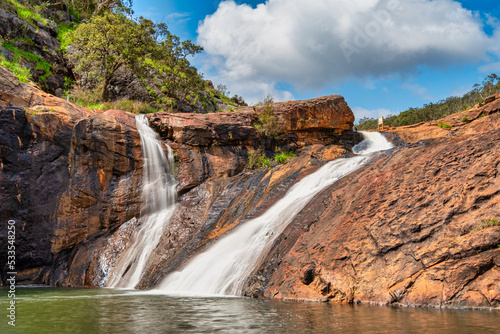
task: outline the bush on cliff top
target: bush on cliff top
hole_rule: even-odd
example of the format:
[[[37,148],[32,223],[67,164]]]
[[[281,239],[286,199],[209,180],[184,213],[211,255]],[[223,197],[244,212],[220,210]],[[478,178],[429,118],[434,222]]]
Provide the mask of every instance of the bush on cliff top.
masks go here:
[[[263,106],[263,109],[257,114],[258,118],[258,122],[254,124],[254,126],[258,132],[265,136],[277,139],[282,132],[283,126],[279,122],[276,116],[273,112],[273,106],[274,100],[271,95],[267,95],[263,100],[256,105]]]

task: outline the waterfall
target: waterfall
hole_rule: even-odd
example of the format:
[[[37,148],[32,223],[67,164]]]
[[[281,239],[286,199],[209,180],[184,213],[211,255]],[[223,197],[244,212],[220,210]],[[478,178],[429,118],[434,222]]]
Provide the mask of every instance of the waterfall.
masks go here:
[[[350,158],[339,159],[329,162],[317,171],[298,182],[288,191],[284,197],[275,204],[262,215],[239,226],[217,241],[206,250],[189,261],[181,271],[170,274],[161,283],[158,288],[161,292],[169,294],[194,295],[241,295],[244,284],[253,271],[272,246],[275,240],[292,220],[307,204],[318,193],[341,178],[364,166],[370,159],[371,153],[389,149],[393,146],[379,133],[373,132],[363,132],[364,140],[352,149],[357,156]]]
[[[115,264],[108,274],[105,285],[109,287],[120,288],[134,288],[139,282],[148,261],[149,256],[158,245],[164,229],[168,223],[175,209],[176,192],[175,187],[175,179],[172,174],[174,161],[172,149],[167,145],[169,155],[165,156],[163,144],[155,133],[149,126],[149,122],[145,115],[136,115],[136,126],[140,136],[143,154],[143,179],[141,217],[137,228],[133,233],[131,240],[119,257]]]

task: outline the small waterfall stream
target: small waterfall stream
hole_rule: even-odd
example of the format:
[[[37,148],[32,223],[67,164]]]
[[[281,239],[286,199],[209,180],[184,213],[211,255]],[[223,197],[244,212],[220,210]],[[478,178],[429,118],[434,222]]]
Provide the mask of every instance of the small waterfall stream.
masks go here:
[[[234,296],[241,295],[243,287],[247,279],[264,255],[268,252],[276,238],[283,232],[286,227],[317,193],[341,178],[355,171],[365,165],[370,159],[372,152],[390,149],[392,145],[380,133],[372,132],[363,133],[365,139],[352,149],[358,155],[352,158],[338,159],[330,162],[315,172],[302,179],[289,190],[286,195],[262,215],[243,224],[233,230],[212,245],[205,251],[191,259],[181,271],[172,273],[164,279],[157,289],[164,293],[173,294],[207,296],[218,295]]]
[[[125,250],[121,254],[113,267],[108,274],[105,286],[116,288],[134,288],[139,282],[147,263],[149,256],[158,245],[164,229],[168,223],[175,209],[176,194],[175,185],[175,179],[172,174],[174,161],[172,149],[167,145],[169,155],[165,156],[163,144],[156,134],[149,126],[149,122],[145,115],[136,115],[136,126],[140,136],[144,162],[141,216],[138,226]]]

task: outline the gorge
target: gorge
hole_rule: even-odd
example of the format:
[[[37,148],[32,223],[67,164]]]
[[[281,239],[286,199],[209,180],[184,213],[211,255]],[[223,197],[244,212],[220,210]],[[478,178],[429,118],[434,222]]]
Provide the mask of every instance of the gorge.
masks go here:
[[[443,120],[453,128],[444,129],[431,122],[366,135],[384,145],[368,155],[370,148],[360,148],[362,134],[352,131],[354,116],[342,97],[334,95],[311,100],[275,103],[272,112],[283,126],[281,138],[272,147],[254,126],[263,107],[243,107],[234,112],[205,114],[159,113],[138,116],[118,110],[99,111],[79,107],[17,80],[7,71],[0,67],[0,216],[2,221],[14,220],[18,229],[17,284],[41,284],[60,287],[111,287],[183,291],[172,282],[180,270],[190,270],[190,265],[221,245],[233,234],[242,233],[242,237],[230,243],[239,245],[263,224],[277,225],[256,235],[256,240],[269,242],[252,246],[242,253],[256,257],[227,259],[241,265],[241,275],[212,290],[202,284],[198,293],[243,295],[257,298],[448,307],[499,308],[500,298],[500,228],[496,223],[500,217],[500,137],[500,100],[496,95],[489,103]],[[253,170],[246,168],[249,152],[261,147],[273,151],[295,150],[298,156],[285,163]],[[230,253],[224,248],[215,254],[216,261]],[[203,261],[224,277],[225,271]],[[6,229],[0,231],[2,243],[7,239]],[[206,277],[189,276],[197,284]],[[7,277],[3,270],[0,282],[5,285]],[[6,249],[1,249],[0,256],[6,259]],[[460,121],[465,114],[469,122]]]

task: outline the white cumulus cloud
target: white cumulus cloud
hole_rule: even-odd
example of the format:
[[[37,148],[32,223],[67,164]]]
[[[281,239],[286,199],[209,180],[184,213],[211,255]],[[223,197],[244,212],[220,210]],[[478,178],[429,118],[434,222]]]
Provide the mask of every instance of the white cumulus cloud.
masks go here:
[[[298,90],[319,89],[327,85],[351,78],[376,77],[413,71],[420,65],[433,66],[447,66],[452,64],[476,62],[485,58],[492,39],[485,34],[480,16],[463,8],[460,3],[450,0],[269,0],[255,8],[229,0],[221,2],[216,12],[199,24],[197,42],[204,47],[209,60],[207,65],[217,69],[218,80],[225,83],[233,90],[251,98],[268,93],[282,94],[279,98],[291,97],[291,93],[277,88],[278,83],[288,83]]]

